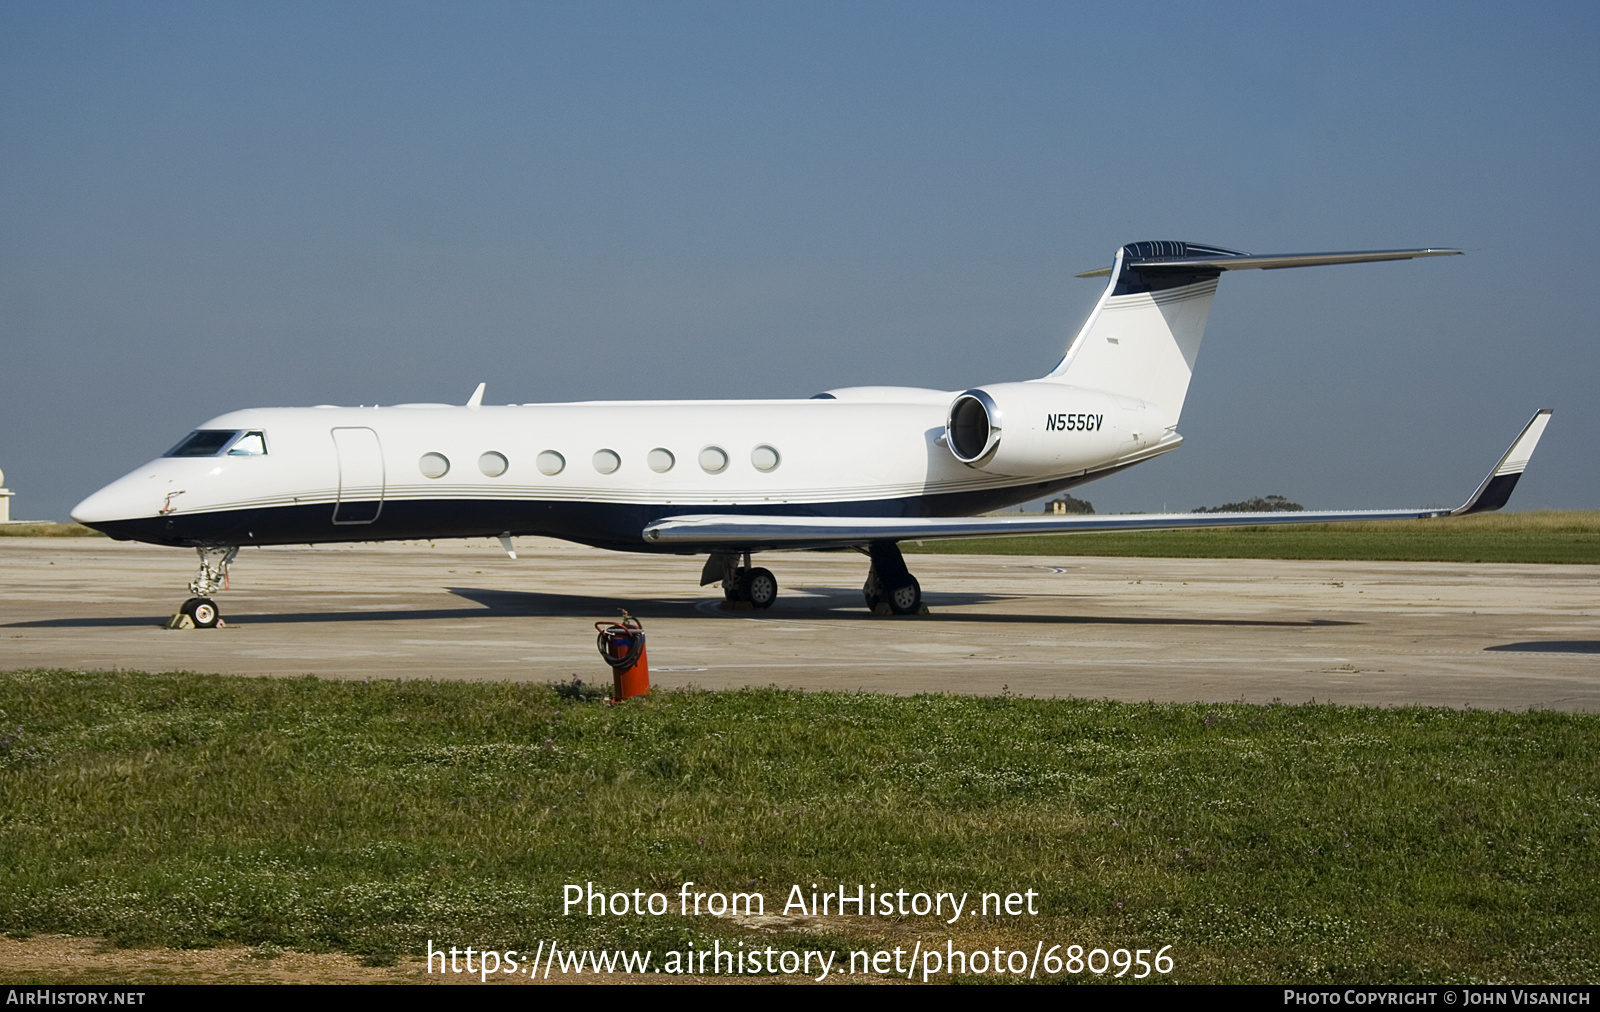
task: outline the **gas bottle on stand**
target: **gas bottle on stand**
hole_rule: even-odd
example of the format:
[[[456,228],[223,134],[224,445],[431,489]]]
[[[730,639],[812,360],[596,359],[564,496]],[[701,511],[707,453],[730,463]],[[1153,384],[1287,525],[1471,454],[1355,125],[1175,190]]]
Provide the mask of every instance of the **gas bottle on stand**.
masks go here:
[[[596,622],[598,651],[613,670],[614,689],[612,698],[619,702],[634,696],[649,694],[648,662],[646,652],[646,638],[639,621],[623,610],[621,623]]]

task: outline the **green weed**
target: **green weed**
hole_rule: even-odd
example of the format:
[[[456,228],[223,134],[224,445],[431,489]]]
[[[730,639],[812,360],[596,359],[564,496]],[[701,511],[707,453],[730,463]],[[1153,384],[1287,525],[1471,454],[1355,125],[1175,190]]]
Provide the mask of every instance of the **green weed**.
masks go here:
[[[901,544],[906,552],[1059,556],[1106,556],[1293,559],[1316,560],[1489,562],[1498,563],[1600,563],[1600,511],[1532,511],[1524,513],[1492,513],[1453,518],[1348,524],[1317,524],[1294,527],[1259,527],[933,541]]]
[[[0,930],[106,936],[118,944],[350,951],[378,964],[438,943],[530,951],[539,939],[663,952],[688,945],[926,944],[1175,948],[1175,979],[1191,981],[1580,981],[1600,977],[1600,915],[1592,896],[1600,859],[1600,721],[1582,714],[1151,703],[789,692],[664,692],[616,707],[553,685],[245,679],[200,675],[28,670],[0,674],[0,733],[24,746],[0,752]],[[776,914],[792,886],[1039,893],[1039,916],[1013,918],[841,918],[784,933],[714,917],[564,915],[562,886],[593,881],[601,889],[761,891]]]

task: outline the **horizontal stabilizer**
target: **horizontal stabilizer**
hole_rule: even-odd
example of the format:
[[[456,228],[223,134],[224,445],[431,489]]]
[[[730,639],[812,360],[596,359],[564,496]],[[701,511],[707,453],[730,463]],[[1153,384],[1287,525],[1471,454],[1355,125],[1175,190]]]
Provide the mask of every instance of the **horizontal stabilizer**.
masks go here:
[[[1143,272],[1185,272],[1217,270],[1272,269],[1397,260],[1461,254],[1462,250],[1438,248],[1259,255],[1172,242],[1132,243],[1130,250],[1140,247],[1156,247],[1149,255],[1124,256],[1124,266]],[[1113,268],[1107,267],[1074,275],[1080,278],[1109,276]],[[1168,255],[1167,247],[1177,249]]]
[[[1504,506],[1548,422],[1551,410],[1539,411],[1470,498],[1457,509],[1408,509],[1250,513],[1210,513],[922,518],[882,518],[769,515],[689,515],[665,518],[646,527],[642,533],[647,543],[709,551],[852,547],[878,542],[1147,530],[1274,526],[1430,518],[1496,510]]]

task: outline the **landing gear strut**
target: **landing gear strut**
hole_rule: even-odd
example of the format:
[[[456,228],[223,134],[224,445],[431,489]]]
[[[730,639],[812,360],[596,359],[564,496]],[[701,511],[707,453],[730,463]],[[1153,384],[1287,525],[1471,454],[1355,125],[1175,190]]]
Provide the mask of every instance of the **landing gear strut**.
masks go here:
[[[716,553],[710,556],[703,570],[701,584],[705,585],[720,580],[726,601],[733,607],[747,606],[762,609],[770,608],[777,598],[778,586],[774,575],[765,568],[751,566],[750,552],[740,553]]]
[[[875,615],[919,615],[929,613],[923,602],[919,582],[909,573],[897,542],[873,542],[867,551],[873,562],[862,590],[867,606]]]
[[[196,548],[200,563],[196,575],[189,585],[191,597],[185,601],[169,623],[168,628],[182,628],[184,619],[195,628],[214,628],[222,623],[219,609],[210,596],[227,585],[229,569],[238,552],[238,546],[202,546]]]

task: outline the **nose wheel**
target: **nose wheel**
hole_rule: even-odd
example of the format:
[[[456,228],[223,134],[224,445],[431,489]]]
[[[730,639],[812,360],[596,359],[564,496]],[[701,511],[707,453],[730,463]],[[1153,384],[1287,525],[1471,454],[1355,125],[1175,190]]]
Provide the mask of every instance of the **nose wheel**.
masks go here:
[[[215,602],[208,598],[198,597],[193,597],[184,602],[179,611],[180,615],[188,616],[195,628],[215,628],[221,620],[219,611]]]

